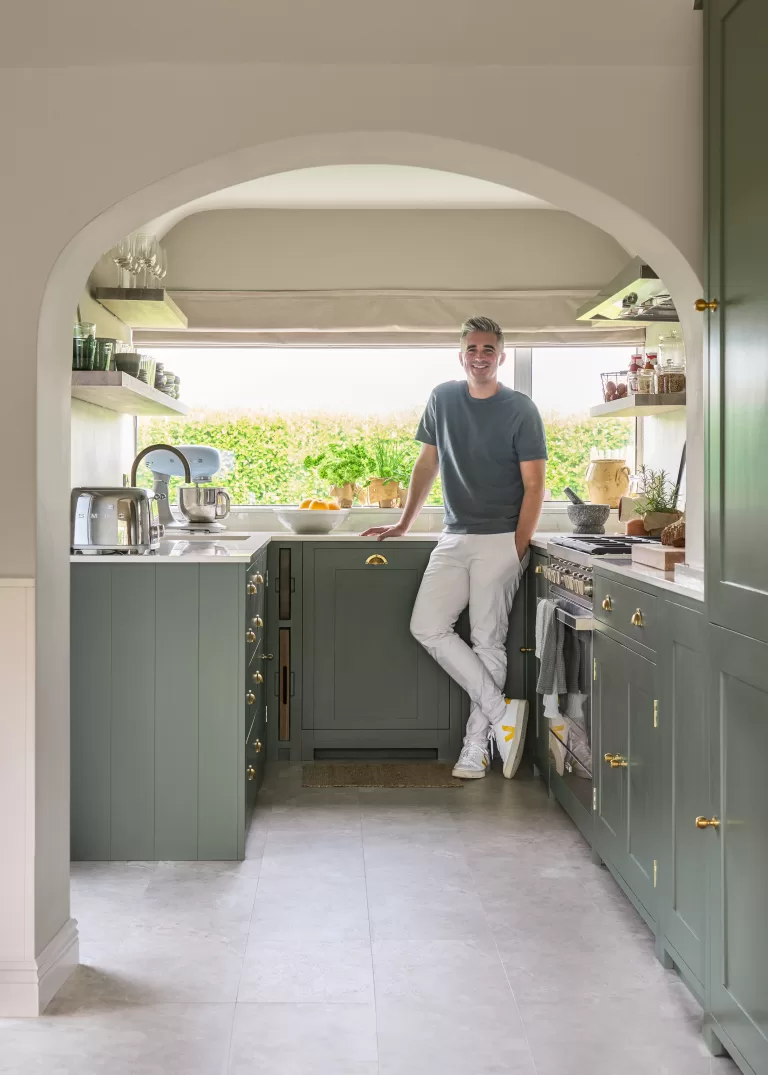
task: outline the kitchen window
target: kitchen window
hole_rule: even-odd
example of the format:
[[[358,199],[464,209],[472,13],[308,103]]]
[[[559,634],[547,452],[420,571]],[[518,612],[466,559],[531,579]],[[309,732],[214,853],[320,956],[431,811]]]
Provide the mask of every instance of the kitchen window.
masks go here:
[[[188,417],[176,419],[140,418],[138,424],[138,448],[156,442],[211,444],[222,452],[223,470],[216,479],[238,505],[296,504],[309,495],[328,495],[329,485],[304,466],[306,456],[317,456],[329,444],[396,440],[411,462],[420,449],[412,437],[431,389],[440,382],[461,376],[456,349],[154,348],[149,353],[181,378],[181,398],[192,408]],[[591,449],[621,451],[626,445],[628,465],[634,466],[634,424],[631,420],[589,421],[588,408],[600,399],[600,371],[626,368],[632,348],[509,348],[502,379],[533,397],[544,417],[549,445],[549,499],[563,501],[566,484],[586,495],[583,479]],[[443,503],[438,481],[427,504]]]

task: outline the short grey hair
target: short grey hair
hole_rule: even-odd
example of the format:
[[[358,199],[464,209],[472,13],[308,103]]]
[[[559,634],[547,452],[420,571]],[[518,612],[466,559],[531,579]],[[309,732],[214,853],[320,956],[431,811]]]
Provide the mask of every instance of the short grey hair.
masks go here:
[[[490,318],[482,316],[474,316],[465,320],[461,327],[460,341],[462,348],[469,333],[474,332],[478,332],[495,333],[498,345],[501,350],[504,350],[504,335],[499,325]]]

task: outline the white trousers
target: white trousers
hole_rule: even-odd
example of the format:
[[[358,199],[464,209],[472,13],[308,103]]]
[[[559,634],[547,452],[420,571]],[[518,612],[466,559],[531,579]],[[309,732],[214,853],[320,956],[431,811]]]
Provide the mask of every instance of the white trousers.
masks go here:
[[[501,720],[507,710],[503,692],[507,670],[506,641],[511,607],[524,569],[516,552],[515,534],[467,535],[445,533],[441,536],[426,569],[412,615],[411,632],[441,666],[468,694],[472,704],[464,742],[486,745],[491,725]],[[453,630],[458,617],[469,606],[471,647]]]

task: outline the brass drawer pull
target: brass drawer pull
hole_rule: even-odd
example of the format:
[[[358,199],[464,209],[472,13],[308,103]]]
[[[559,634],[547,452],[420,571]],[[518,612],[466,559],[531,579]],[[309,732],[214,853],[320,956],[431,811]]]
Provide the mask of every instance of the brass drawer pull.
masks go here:
[[[534,647],[521,647],[519,652],[525,654],[529,653],[533,653],[534,651]]]
[[[631,619],[631,624],[632,626],[640,628],[644,626],[644,623],[642,611],[639,607],[632,616]]]
[[[387,565],[388,563],[387,559],[383,555],[379,554],[374,554],[366,559],[365,564],[368,566],[372,566]]]
[[[260,655],[258,659],[263,660],[272,660],[274,659],[274,655],[270,653],[271,654],[266,654]]]
[[[253,705],[256,701],[256,697],[254,693],[249,690],[246,695],[246,701],[249,706]]]
[[[253,675],[252,677],[255,683],[261,685],[264,681],[262,673],[257,671]]]
[[[535,573],[536,575],[540,575],[544,574],[544,567],[540,565],[535,567]]]
[[[256,776],[256,769],[252,766],[248,766],[246,772],[248,781],[253,781]]]
[[[606,753],[604,756],[604,760],[613,768],[625,768],[629,766],[627,760],[620,755]]]
[[[604,611],[612,611],[612,598],[608,595],[602,600],[601,606]]]
[[[720,821],[716,816],[709,819],[703,816],[698,816],[695,823],[698,829],[705,829],[710,827],[716,829],[720,827]]]

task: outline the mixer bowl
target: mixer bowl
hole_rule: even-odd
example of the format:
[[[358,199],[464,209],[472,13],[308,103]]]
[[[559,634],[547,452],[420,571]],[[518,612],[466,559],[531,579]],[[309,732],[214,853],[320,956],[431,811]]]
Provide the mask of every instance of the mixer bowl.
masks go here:
[[[184,485],[179,487],[178,494],[179,509],[185,518],[192,523],[212,523],[222,520],[229,514],[231,505],[230,498],[226,491],[216,486]]]

